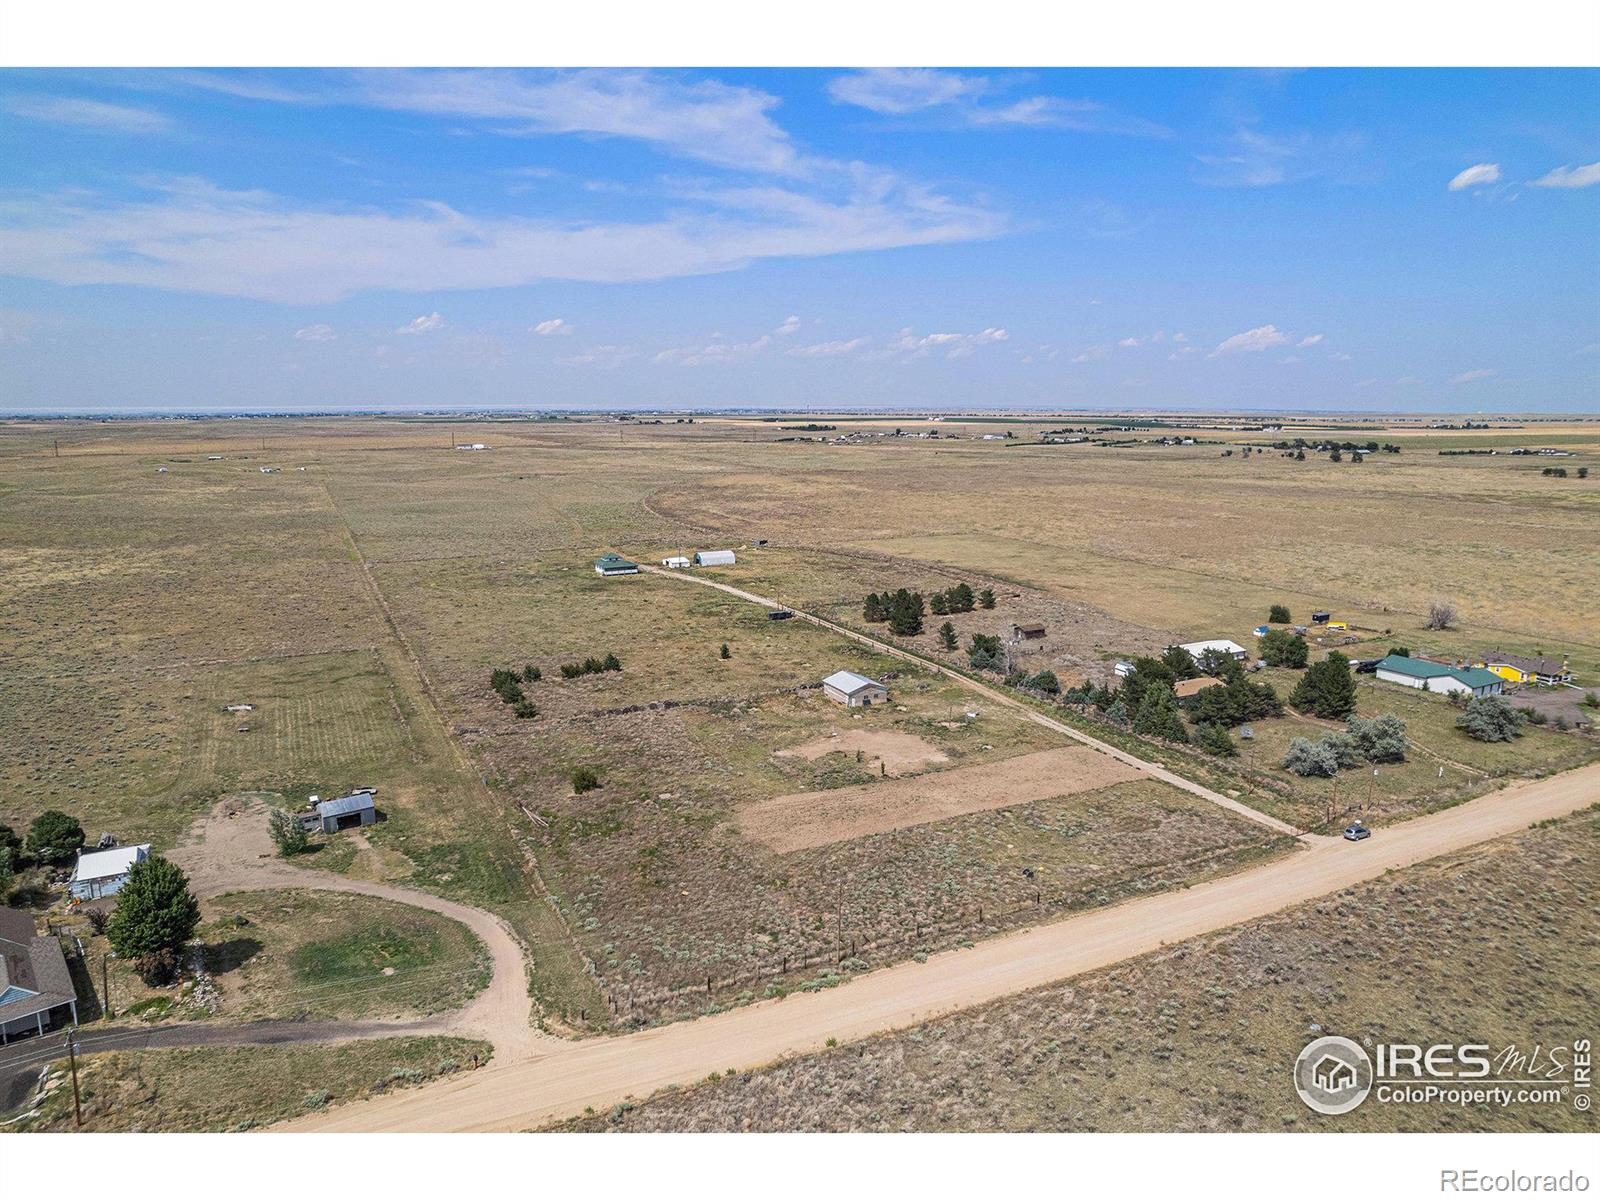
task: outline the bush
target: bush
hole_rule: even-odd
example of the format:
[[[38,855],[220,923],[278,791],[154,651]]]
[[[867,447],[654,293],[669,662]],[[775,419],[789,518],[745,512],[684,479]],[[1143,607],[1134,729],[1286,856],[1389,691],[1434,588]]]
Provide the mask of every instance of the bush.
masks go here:
[[[1429,607],[1426,628],[1430,630],[1446,630],[1458,619],[1458,609],[1453,601],[1441,599],[1432,602]]]
[[[1523,735],[1524,717],[1498,696],[1476,697],[1469,701],[1455,724],[1476,740],[1487,742],[1509,742]]]
[[[601,779],[598,773],[594,768],[587,766],[580,766],[573,770],[570,777],[571,785],[575,793],[581,794],[601,787]]]
[[[15,853],[20,853],[22,846],[22,840],[9,825],[0,824],[0,849],[8,849]]]
[[[1393,714],[1384,714],[1369,720],[1353,716],[1347,718],[1347,728],[1364,758],[1373,763],[1391,763],[1404,761],[1406,756],[1406,727],[1403,721]]]
[[[513,706],[513,715],[518,719],[532,719],[538,717],[538,709],[531,701],[523,700]]]
[[[15,878],[15,855],[10,846],[0,845],[0,904],[4,903],[10,892]],[[91,908],[90,912],[97,912]]]
[[[974,633],[968,651],[969,663],[974,669],[996,671],[1003,669],[1004,663],[1004,656],[999,636]]]
[[[728,644],[723,643],[720,648],[719,655],[721,660],[731,660],[731,652]]]
[[[1307,667],[1309,647],[1304,638],[1288,630],[1271,630],[1260,639],[1260,652],[1262,660],[1272,666],[1298,669]]]
[[[1272,604],[1269,610],[1268,622],[1276,624],[1288,624],[1292,621],[1290,610],[1284,604]]]
[[[567,663],[561,665],[560,670],[561,674],[564,679],[570,679],[577,678],[583,675],[584,671],[581,665],[576,663]]]
[[[193,935],[200,919],[199,905],[189,890],[187,876],[174,864],[159,854],[153,854],[133,866],[117,897],[117,908],[106,930],[112,947],[120,956],[133,960],[147,982],[164,983],[176,969],[179,954]]]
[[[602,663],[602,667],[604,671],[613,672],[619,672],[623,669],[620,659],[613,653],[608,652],[605,657]]]
[[[491,687],[506,704],[514,704],[522,700],[524,696],[517,673],[502,667],[491,671],[490,682]]]
[[[1325,660],[1310,667],[1290,695],[1289,703],[1298,710],[1326,719],[1342,719],[1354,712],[1356,701],[1356,687],[1347,656],[1333,651]]]
[[[52,809],[40,813],[30,824],[27,837],[27,848],[31,857],[40,864],[53,865],[69,861],[84,844],[85,834],[77,819],[61,811]]]
[[[1142,703],[1145,692],[1153,687],[1171,692],[1176,681],[1173,671],[1162,661],[1147,657],[1140,657],[1133,660],[1133,670],[1124,680],[1121,691],[1125,703],[1136,712]]]
[[[1302,777],[1332,777],[1337,774],[1339,767],[1338,755],[1335,749],[1326,745],[1322,740],[1314,741],[1304,738],[1293,738],[1282,761],[1283,767]]]
[[[309,835],[294,816],[287,812],[275,809],[268,814],[268,827],[270,836],[280,857],[288,858],[305,852],[309,847]]]
[[[978,600],[979,606],[984,609],[993,609],[996,604],[996,599],[992,589],[986,588],[979,593]]]
[[[526,664],[523,669],[522,676],[525,682],[538,682],[542,677],[542,669],[532,664]]]
[[[1052,696],[1060,694],[1061,688],[1057,676],[1051,670],[1044,670],[1027,680],[1026,686],[1032,689]]]

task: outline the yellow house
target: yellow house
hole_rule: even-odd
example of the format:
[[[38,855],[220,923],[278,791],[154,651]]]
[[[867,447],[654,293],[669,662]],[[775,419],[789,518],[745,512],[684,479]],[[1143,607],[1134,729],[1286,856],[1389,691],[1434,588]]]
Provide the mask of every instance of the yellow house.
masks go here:
[[[1516,666],[1505,663],[1494,663],[1478,662],[1473,665],[1490,671],[1509,682],[1519,684],[1530,682],[1533,677]]]
[[[1543,657],[1532,657],[1510,654],[1494,649],[1472,665],[1491,671],[1508,682],[1518,684],[1537,683],[1550,686],[1571,682],[1572,676],[1565,662]]]

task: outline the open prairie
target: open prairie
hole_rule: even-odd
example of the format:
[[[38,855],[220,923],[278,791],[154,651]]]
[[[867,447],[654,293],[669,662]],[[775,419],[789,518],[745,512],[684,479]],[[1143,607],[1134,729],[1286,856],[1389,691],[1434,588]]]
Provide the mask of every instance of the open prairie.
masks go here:
[[[1542,476],[1537,456],[1440,455],[1440,449],[1562,447],[1568,468],[1600,458],[1600,426],[1509,421],[1468,432],[1409,422],[1185,422],[1063,418],[833,419],[849,442],[793,441],[770,419],[742,418],[417,418],[0,424],[0,821],[19,828],[45,807],[65,808],[96,834],[174,846],[220,796],[249,791],[288,805],[357,785],[378,787],[381,815],[364,852],[313,854],[308,865],[393,878],[501,913],[533,952],[533,992],[551,1022],[581,1029],[658,1020],[814,982],[819,963],[856,971],[1078,907],[1230,871],[1283,848],[1257,826],[1152,779],[1067,771],[1009,793],[1011,774],[1066,748],[1062,737],[939,676],[802,621],[769,621],[759,605],[657,576],[598,577],[590,564],[606,549],[641,559],[730,546],[740,561],[704,573],[860,629],[867,591],[991,589],[996,605],[949,617],[961,640],[1039,622],[1046,634],[1013,647],[1013,665],[1073,682],[1108,678],[1111,661],[1196,637],[1248,638],[1272,603],[1333,610],[1366,640],[1461,656],[1486,646],[1569,657],[1580,681],[1600,678],[1592,615],[1599,480]],[[1360,711],[1402,711],[1418,752],[1372,785],[1370,813],[1394,819],[1594,755],[1589,736],[1539,728],[1510,748],[1469,742],[1444,701],[1364,687]],[[1315,722],[1263,722],[1257,754],[1224,763],[1119,734],[1123,744],[1303,826],[1323,821],[1333,787],[1274,777],[1279,746]],[[814,685],[839,668],[887,679],[892,703],[855,714],[826,701]],[[1260,448],[1293,437],[1397,444],[1357,464]],[[936,662],[965,665],[937,642],[938,616],[897,642]],[[516,670],[529,708],[520,715],[489,687],[493,669]],[[1421,614],[1440,596],[1460,606],[1456,628],[1426,633]],[[568,676],[561,667],[610,655],[621,669]],[[774,810],[807,796],[809,832]],[[490,450],[450,450],[467,437]]]

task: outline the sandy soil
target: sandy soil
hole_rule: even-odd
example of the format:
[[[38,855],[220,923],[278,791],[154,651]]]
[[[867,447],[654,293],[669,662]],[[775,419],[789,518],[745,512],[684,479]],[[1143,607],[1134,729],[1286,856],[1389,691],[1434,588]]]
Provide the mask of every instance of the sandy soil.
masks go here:
[[[346,1131],[486,1131],[530,1129],[670,1086],[690,1084],[713,1070],[752,1069],[786,1055],[816,1052],[833,1039],[842,1043],[925,1022],[938,1016],[1134,958],[1169,944],[1241,923],[1376,878],[1392,870],[1524,830],[1532,823],[1566,815],[1592,804],[1600,786],[1600,763],[1543,779],[1526,781],[1447,810],[1380,830],[1370,840],[1317,839],[1302,851],[1260,867],[1195,886],[1080,915],[869,974],[837,988],[787,997],[625,1036],[565,1044],[534,1060],[488,1067],[461,1078],[353,1104],[286,1123],[276,1129]]]
[[[865,763],[881,763],[888,775],[895,776],[948,761],[948,757],[936,747],[914,735],[895,731],[850,730],[811,740],[804,744],[775,752],[775,757],[799,757],[811,761],[835,752],[853,756],[859,751]]]
[[[791,794],[757,802],[740,810],[735,819],[742,835],[780,854],[946,819],[1091,790],[1141,777],[1141,771],[1088,748],[1068,747],[1018,756],[1010,759],[913,777],[822,791]]]
[[[266,827],[266,808],[258,799],[226,797],[195,828],[195,839],[169,855],[188,873],[194,892],[205,897],[235,891],[300,888],[368,895],[428,910],[456,920],[473,931],[490,950],[493,974],[490,984],[463,1008],[408,1025],[404,1033],[456,1033],[483,1038],[493,1044],[496,1060],[521,1060],[556,1041],[533,1028],[523,949],[502,919],[484,911],[406,887],[372,880],[361,880],[294,865],[276,856]]]

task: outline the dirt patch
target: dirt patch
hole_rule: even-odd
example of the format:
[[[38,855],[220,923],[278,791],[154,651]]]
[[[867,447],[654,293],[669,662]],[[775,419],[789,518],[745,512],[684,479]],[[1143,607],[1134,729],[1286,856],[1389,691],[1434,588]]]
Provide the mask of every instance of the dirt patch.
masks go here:
[[[1139,778],[1140,772],[1092,749],[1075,747],[1038,752],[995,763],[943,771],[912,778],[776,797],[744,807],[735,819],[742,835],[781,854],[974,813],[1073,794]]]
[[[916,735],[893,731],[851,730],[815,739],[801,745],[774,752],[776,757],[799,757],[812,762],[831,753],[860,754],[863,762],[878,761],[889,775],[899,775],[928,766],[948,762],[948,756],[936,747]]]

